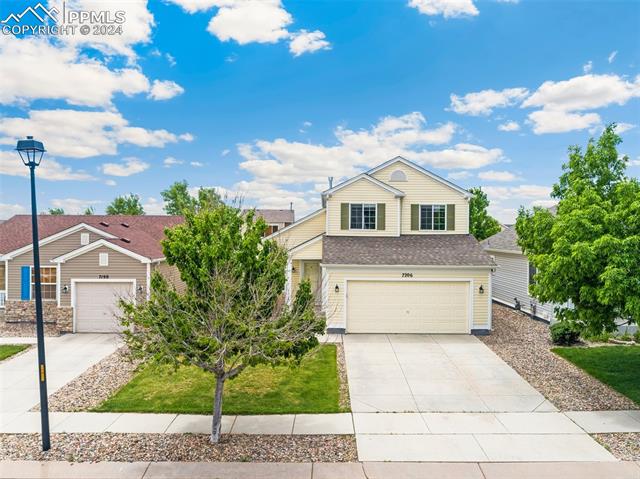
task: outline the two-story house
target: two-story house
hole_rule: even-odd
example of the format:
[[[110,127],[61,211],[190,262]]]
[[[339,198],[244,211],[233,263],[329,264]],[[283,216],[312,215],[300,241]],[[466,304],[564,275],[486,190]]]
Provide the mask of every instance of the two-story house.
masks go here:
[[[301,280],[309,280],[320,308],[326,314],[329,331],[344,331],[348,333],[488,333],[491,328],[491,271],[495,264],[469,231],[469,192],[401,157],[397,157],[327,190],[322,193],[322,208],[271,235],[289,250],[286,292],[289,301],[293,297]]]

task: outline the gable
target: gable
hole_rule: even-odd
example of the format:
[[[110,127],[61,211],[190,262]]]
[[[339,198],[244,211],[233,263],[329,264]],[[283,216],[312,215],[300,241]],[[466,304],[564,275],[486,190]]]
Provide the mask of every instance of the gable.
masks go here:
[[[395,198],[398,195],[392,190],[383,187],[377,182],[373,182],[364,177],[362,177],[341,188],[327,197],[331,200],[350,201],[370,201],[374,202],[378,199],[383,200]]]

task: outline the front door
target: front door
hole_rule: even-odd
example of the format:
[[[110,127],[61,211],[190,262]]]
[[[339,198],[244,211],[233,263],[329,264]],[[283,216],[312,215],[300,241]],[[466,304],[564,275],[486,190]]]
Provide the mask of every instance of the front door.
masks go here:
[[[318,261],[304,261],[304,274],[303,279],[309,280],[311,288],[311,292],[313,293],[317,304],[321,301],[321,294],[320,287],[321,283],[320,278],[320,269]]]

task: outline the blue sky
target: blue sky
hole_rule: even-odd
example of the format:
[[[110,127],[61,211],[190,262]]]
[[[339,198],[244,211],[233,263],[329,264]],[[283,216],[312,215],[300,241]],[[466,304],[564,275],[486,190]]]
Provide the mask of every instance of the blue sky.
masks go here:
[[[465,187],[483,186],[492,201],[491,212],[502,221],[511,222],[519,205],[548,205],[550,188],[559,175],[569,144],[584,144],[608,122],[619,122],[624,142],[620,150],[631,158],[630,176],[640,175],[640,2],[418,0],[404,1],[367,1],[184,0],[107,2],[102,7],[89,0],[66,1],[67,11],[124,10],[123,35],[0,35],[0,219],[29,210],[27,172],[11,150],[19,136],[32,134],[44,141],[49,151],[38,173],[39,210],[57,206],[76,213],[91,205],[100,213],[117,194],[138,193],[148,213],[162,213],[160,192],[176,180],[186,179],[192,187],[215,186],[232,196],[240,193],[247,204],[265,207],[287,207],[292,201],[298,217],[317,208],[328,177],[347,178],[400,154]],[[38,2],[4,1],[0,5],[0,21]],[[63,9],[60,0],[43,5]]]

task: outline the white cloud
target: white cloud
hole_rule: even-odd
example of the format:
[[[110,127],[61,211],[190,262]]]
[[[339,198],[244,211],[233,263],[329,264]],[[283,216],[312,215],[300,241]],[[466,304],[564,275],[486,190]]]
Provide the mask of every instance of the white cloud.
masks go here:
[[[489,214],[500,222],[500,223],[509,225],[515,223],[517,217],[518,209],[513,207],[502,207],[491,203],[487,210]]]
[[[240,181],[230,188],[216,187],[216,191],[222,196],[232,200],[237,199],[241,200],[244,206],[255,206],[263,208],[284,209],[288,209],[291,202],[299,216],[305,213],[320,207],[320,197],[318,193],[314,191],[291,191],[270,183],[258,181]]]
[[[551,187],[539,185],[522,184],[522,185],[509,187],[507,186],[487,186],[483,187],[483,191],[487,194],[490,200],[498,202],[513,199],[544,200],[549,199],[552,189]]]
[[[622,122],[618,123],[617,122],[616,132],[619,134],[623,133],[632,129],[636,127],[638,125]]]
[[[262,43],[275,43],[290,36],[286,27],[292,23],[292,17],[282,6],[279,0],[232,0],[224,2],[210,22],[207,28],[208,31],[222,41],[234,40],[242,45],[253,42]]]
[[[640,96],[640,76],[636,77],[632,83],[617,75],[601,75],[589,74],[562,81],[546,81],[528,98],[522,103],[522,107],[542,107],[548,109],[571,111],[580,111],[604,107],[613,104],[623,105],[631,99]]]
[[[74,47],[62,45],[55,46],[48,40],[38,37],[27,37],[19,39],[10,35],[3,37],[0,47],[0,103],[13,103],[26,102],[40,98],[65,100],[68,104],[87,106],[109,106],[114,96],[119,93],[129,96],[149,90],[149,80],[137,68],[109,69],[101,62],[83,55]]]
[[[192,161],[191,163],[190,161],[190,166],[198,168],[205,166],[204,163],[196,161]]]
[[[45,146],[50,154],[76,158],[85,158],[100,155],[112,155],[117,154],[118,145],[127,143],[143,147],[162,147],[169,143],[175,143],[181,140],[190,141],[194,138],[189,134],[178,136],[166,130],[152,130],[130,126],[127,120],[117,111],[85,111],[58,109],[56,110],[30,110],[28,118],[10,117],[0,118],[0,144],[13,145],[16,139],[22,137],[26,131],[45,142]]]
[[[450,108],[457,113],[462,114],[468,114],[473,116],[490,114],[494,108],[501,108],[513,105],[525,98],[530,92],[525,88],[509,88],[499,91],[489,89],[477,92],[469,93],[463,96],[459,96],[455,94],[450,95],[451,104]]]
[[[104,181],[105,185],[110,186],[112,187],[117,185],[117,182],[115,180],[111,179],[108,179]]]
[[[548,200],[535,200],[531,202],[531,206],[538,206],[546,208],[549,208],[556,205],[558,202],[558,200],[550,199]]]
[[[225,149],[223,150],[222,150],[221,154],[223,157],[228,155],[231,151],[230,149]]]
[[[593,63],[590,59],[582,68],[584,73],[587,74],[589,74],[593,69]]]
[[[289,46],[290,52],[296,57],[301,55],[304,53],[311,53],[320,50],[325,50],[330,49],[330,43],[325,39],[326,37],[324,33],[318,30],[310,32],[306,30],[301,30],[291,35],[291,40]]]
[[[498,130],[507,132],[518,131],[520,130],[520,125],[515,121],[508,121],[498,126]]]
[[[172,81],[166,80],[167,81],[154,80],[154,81],[149,94],[149,98],[156,100],[166,100],[182,94],[184,92],[184,88]]]
[[[17,204],[0,203],[0,219],[8,219],[15,215],[19,214],[23,214],[27,212],[27,209],[23,205]]]
[[[164,210],[164,201],[158,199],[154,197],[150,197],[142,204],[145,214],[150,215],[165,215],[166,213]]]
[[[452,180],[460,180],[467,179],[473,176],[474,175],[470,172],[465,170],[461,170],[461,171],[452,172],[447,175],[447,179],[448,178]]]
[[[133,157],[123,159],[121,163],[106,163],[101,166],[101,171],[107,175],[121,177],[128,177],[143,172],[149,168],[150,164]]]
[[[560,110],[551,110],[543,109],[529,114],[528,117],[533,126],[533,130],[535,134],[554,133],[559,133],[590,128],[601,123],[601,117],[596,113],[587,113],[583,114],[577,113],[573,113]]]
[[[464,16],[474,16],[479,14],[478,10],[475,6],[472,0],[409,0],[408,6],[418,9],[417,10],[422,14],[433,16],[434,15],[441,15],[445,18],[452,18]]]
[[[64,199],[51,199],[51,206],[54,208],[62,208],[66,214],[82,214],[89,207],[97,205],[104,202],[97,200],[87,200],[71,198],[66,198]]]
[[[168,157],[163,160],[163,165],[167,168],[177,165],[185,164],[183,160],[179,160],[173,157]]]
[[[86,181],[95,180],[95,177],[82,170],[75,170],[61,164],[53,158],[47,155],[43,159],[39,167],[37,168],[36,173],[38,180],[61,181],[71,180],[76,181]],[[0,151],[0,175],[27,177],[29,176],[29,170],[21,161],[17,153],[10,151]]]
[[[478,177],[483,180],[492,181],[505,181],[503,182],[513,181],[519,178],[518,176],[512,173],[507,171],[502,171],[489,170],[478,173]]]
[[[616,51],[612,51],[609,55],[607,59],[608,63],[610,64],[614,62],[616,57],[618,53],[617,49]]]

